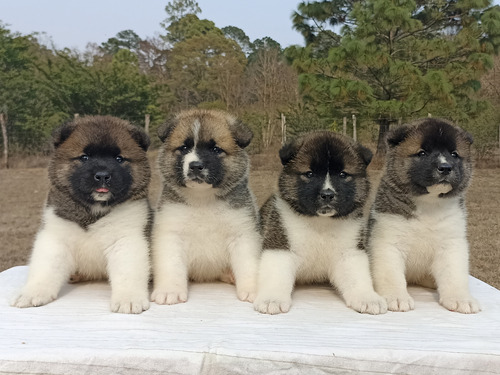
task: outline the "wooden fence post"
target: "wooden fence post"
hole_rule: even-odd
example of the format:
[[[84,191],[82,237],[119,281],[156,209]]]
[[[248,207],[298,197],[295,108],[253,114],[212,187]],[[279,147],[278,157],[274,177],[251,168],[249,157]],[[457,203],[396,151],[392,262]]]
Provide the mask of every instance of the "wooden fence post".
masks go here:
[[[341,134],[346,135],[347,133],[347,119],[344,115],[343,120],[343,133]]]
[[[352,115],[353,125],[353,138],[355,142],[357,139],[357,135],[356,120],[356,116],[354,115]]]
[[[284,114],[282,112],[281,115],[281,121],[282,139],[282,144],[283,146],[286,142],[286,118]]]
[[[150,114],[146,114],[145,117],[145,130],[146,134],[150,135],[149,134],[150,117]]]
[[[7,116],[4,112],[0,112],[0,124],[2,132],[3,142],[3,165],[5,169],[9,168],[8,159],[8,143],[7,122]]]

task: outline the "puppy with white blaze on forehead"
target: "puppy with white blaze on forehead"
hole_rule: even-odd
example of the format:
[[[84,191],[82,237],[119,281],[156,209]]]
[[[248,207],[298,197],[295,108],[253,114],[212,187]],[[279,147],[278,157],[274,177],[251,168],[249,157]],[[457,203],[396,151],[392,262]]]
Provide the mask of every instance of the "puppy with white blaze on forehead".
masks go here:
[[[188,301],[188,279],[199,282],[221,280],[235,282],[237,295],[240,300],[254,301],[256,290],[256,276],[262,241],[258,229],[258,214],[254,197],[248,186],[249,159],[245,149],[249,144],[253,135],[248,127],[226,112],[194,109],[182,112],[162,126],[157,133],[163,142],[158,159],[159,167],[163,180],[163,188],[153,227],[153,259],[154,289],[150,300],[160,304],[173,304]]]
[[[358,247],[364,225],[363,208],[369,192],[369,182],[365,171],[372,157],[371,151],[343,135],[322,131],[307,134],[285,145],[280,151],[283,169],[279,179],[279,191],[268,199],[261,209],[261,228],[264,240],[258,280],[258,293],[253,307],[262,313],[275,314],[289,311],[292,300],[291,296],[295,283],[329,282],[338,290],[348,307],[362,313],[381,314],[387,311],[386,301],[373,290],[367,253]]]
[[[389,311],[407,311],[414,308],[414,301],[407,291],[407,283],[437,288],[441,305],[450,310],[462,313],[475,313],[480,311],[479,303],[469,293],[468,250],[466,227],[465,194],[472,172],[471,150],[472,138],[467,132],[448,122],[440,119],[423,119],[399,127],[390,132],[387,139],[388,149],[385,168],[369,218],[367,248],[370,254],[375,290],[387,299]]]

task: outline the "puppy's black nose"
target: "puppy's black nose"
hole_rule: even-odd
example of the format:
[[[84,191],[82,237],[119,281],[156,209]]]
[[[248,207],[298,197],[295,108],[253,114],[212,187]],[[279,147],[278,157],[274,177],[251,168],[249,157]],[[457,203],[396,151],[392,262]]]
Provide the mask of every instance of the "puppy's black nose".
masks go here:
[[[199,172],[203,170],[204,168],[204,166],[202,162],[200,161],[194,161],[189,163],[189,169],[194,172]]]
[[[111,178],[111,174],[109,172],[105,171],[98,171],[94,176],[95,181],[102,182],[109,182]]]
[[[325,190],[321,190],[320,195],[321,200],[326,202],[330,202],[333,200],[334,196],[334,191],[333,191],[330,189],[323,189]]]
[[[446,163],[440,163],[437,168],[439,173],[444,175],[448,175],[451,171],[452,170],[452,166],[450,164]]]

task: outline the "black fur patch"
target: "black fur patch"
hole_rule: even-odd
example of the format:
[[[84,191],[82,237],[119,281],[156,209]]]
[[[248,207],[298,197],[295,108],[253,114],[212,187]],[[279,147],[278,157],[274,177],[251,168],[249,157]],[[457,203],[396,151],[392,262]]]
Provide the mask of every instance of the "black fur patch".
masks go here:
[[[321,212],[327,215],[329,211],[334,212],[333,217],[344,217],[364,205],[364,201],[368,192],[369,184],[366,178],[366,166],[371,159],[372,154],[369,150],[341,136],[325,132],[308,139],[301,138],[286,145],[280,150],[280,155],[284,168],[279,180],[280,195],[297,213],[308,216],[316,216]],[[324,200],[324,188],[327,181],[331,187],[332,198]],[[355,169],[355,172],[348,173],[346,169]]]
[[[263,238],[263,249],[269,249],[288,250],[290,249],[289,242],[282,224],[281,219],[276,207],[276,197],[274,194],[266,201],[260,210],[260,228]]]
[[[70,176],[70,182],[75,198],[86,205],[100,204],[104,206],[111,206],[123,202],[128,199],[133,180],[130,168],[125,162],[121,162],[116,158],[120,156],[120,149],[114,144],[104,144],[89,144],[84,150],[85,158],[80,158]],[[94,201],[93,194],[99,188],[107,188],[111,194],[109,200],[103,201]],[[106,174],[110,178],[95,178],[98,173]]]
[[[54,130],[52,134],[52,138],[54,147],[56,148],[60,146],[71,134],[74,130],[76,126],[75,124],[71,122],[67,122],[62,125]]]
[[[253,137],[253,133],[249,127],[240,121],[238,119],[233,125],[231,129],[232,134],[233,134],[236,144],[242,149],[247,147],[250,143]]]
[[[463,190],[463,184],[468,182],[464,168],[464,161],[461,155],[456,152],[460,138],[469,140],[470,142],[472,138],[466,136],[464,131],[438,119],[432,119],[420,125],[416,130],[423,135],[420,152],[412,156],[412,160],[408,173],[413,193],[417,195],[423,194],[427,194],[427,187],[440,183],[447,183],[451,185],[454,190],[441,196],[453,196],[459,193]],[[451,168],[450,172],[445,174],[439,171],[440,165],[446,165]]]
[[[166,139],[174,129],[176,125],[176,123],[175,118],[170,118],[166,120],[166,122],[161,125],[160,126],[157,131],[157,135],[163,143]]]
[[[470,153],[470,147],[472,140],[470,134],[444,120],[431,118],[418,120],[391,130],[387,137],[388,151],[386,158],[386,167],[379,186],[374,204],[374,211],[379,212],[400,215],[406,218],[412,217],[416,208],[415,197],[428,194],[427,187],[442,183],[451,185],[452,190],[444,194],[440,194],[438,198],[461,196],[468,186],[472,172],[472,163]],[[446,166],[447,171],[443,174],[442,165]]]
[[[129,131],[132,137],[141,148],[145,151],[147,151],[150,145],[150,138],[142,128],[134,127],[129,130]]]
[[[224,151],[216,147],[216,143],[213,139],[208,142],[202,142],[198,143],[196,148],[196,152],[200,160],[204,167],[208,170],[208,174],[205,181],[211,185],[215,188],[219,187],[224,179],[225,173],[222,158],[222,154]]]

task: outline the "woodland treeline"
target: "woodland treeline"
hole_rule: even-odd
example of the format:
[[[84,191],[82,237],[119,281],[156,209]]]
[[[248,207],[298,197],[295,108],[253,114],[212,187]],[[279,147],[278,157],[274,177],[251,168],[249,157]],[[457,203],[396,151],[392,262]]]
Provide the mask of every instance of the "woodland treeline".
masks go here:
[[[383,136],[391,125],[426,116],[449,118],[473,133],[479,153],[483,155],[497,147],[500,117],[500,61],[495,58],[500,44],[500,8],[488,0],[342,0],[302,2],[291,13],[291,27],[304,36],[304,46],[283,46],[268,36],[252,41],[238,26],[217,27],[212,21],[199,18],[201,10],[195,0],[172,0],[166,4],[164,20],[159,24],[159,36],[142,39],[132,30],[121,31],[101,45],[89,44],[85,50],[58,49],[41,42],[40,34],[21,35],[0,22],[0,123],[4,125],[3,141],[8,140],[10,153],[38,153],[46,151],[48,137],[53,128],[76,115],[114,115],[144,126],[148,113],[151,132],[169,116],[182,109],[193,107],[226,109],[241,117],[254,131],[253,151],[259,152],[282,139],[282,121],[286,118],[286,132],[288,136],[315,129],[342,130],[344,116],[350,133],[352,114],[357,118],[358,138],[367,143],[378,144],[378,152],[384,153]]]

